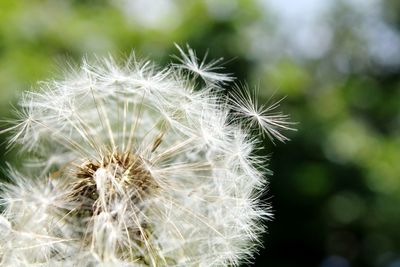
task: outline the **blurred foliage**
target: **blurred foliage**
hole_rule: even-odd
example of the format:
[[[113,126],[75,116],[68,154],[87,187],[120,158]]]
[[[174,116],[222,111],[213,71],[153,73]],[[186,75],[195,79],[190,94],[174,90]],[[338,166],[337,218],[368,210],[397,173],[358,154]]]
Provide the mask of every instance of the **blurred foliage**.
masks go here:
[[[269,232],[265,237],[265,247],[256,258],[256,266],[293,267],[309,266],[332,267],[396,267],[400,266],[400,147],[400,32],[400,1],[325,1],[332,4],[313,15],[315,19],[304,23],[291,16],[282,16],[273,8],[277,1],[259,0],[156,0],[152,1],[140,0],[28,0],[2,0],[0,4],[0,119],[12,116],[10,103],[15,103],[19,92],[35,85],[35,81],[57,77],[57,70],[65,68],[66,62],[76,62],[83,56],[94,53],[105,55],[109,53],[124,56],[134,50],[139,54],[165,63],[175,52],[174,43],[191,45],[202,56],[209,50],[209,58],[224,57],[226,70],[237,75],[239,81],[260,87],[260,102],[269,100],[271,93],[277,99],[286,96],[282,109],[298,122],[298,133],[290,133],[292,141],[287,144],[274,146],[265,141],[265,153],[274,152],[270,166],[276,175],[270,177],[269,193],[275,212],[275,220],[269,223]],[[17,161],[13,155],[4,153],[6,149],[3,143],[0,158],[4,168],[6,161]],[[295,2],[281,1],[281,6],[289,8]],[[312,17],[305,8],[301,18]],[[298,1],[300,7],[308,1]]]

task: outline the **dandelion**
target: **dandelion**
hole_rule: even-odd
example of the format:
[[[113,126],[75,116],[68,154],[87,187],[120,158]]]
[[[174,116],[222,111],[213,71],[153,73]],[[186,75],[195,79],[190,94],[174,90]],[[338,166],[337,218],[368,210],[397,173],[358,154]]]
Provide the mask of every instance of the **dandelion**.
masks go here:
[[[38,90],[26,92],[21,99],[17,122],[3,132],[12,132],[9,145],[16,145],[29,155],[29,160],[19,173],[10,167],[9,178],[12,182],[2,186],[0,205],[4,208],[0,218],[0,266],[235,266],[251,260],[260,243],[260,235],[265,229],[263,222],[271,217],[269,206],[258,199],[265,189],[265,160],[253,154],[259,143],[236,113],[243,109],[250,120],[258,116],[259,127],[281,140],[286,140],[278,130],[286,130],[286,117],[266,114],[268,110],[258,108],[240,98],[225,101],[221,86],[233,78],[218,72],[215,64],[198,63],[196,56],[190,48],[188,57],[181,48],[182,64],[172,64],[162,69],[148,61],[140,61],[133,54],[121,65],[112,58],[98,59],[91,63],[85,59],[79,69],[73,71],[62,80],[42,82]],[[195,83],[189,71],[204,79],[206,83]]]

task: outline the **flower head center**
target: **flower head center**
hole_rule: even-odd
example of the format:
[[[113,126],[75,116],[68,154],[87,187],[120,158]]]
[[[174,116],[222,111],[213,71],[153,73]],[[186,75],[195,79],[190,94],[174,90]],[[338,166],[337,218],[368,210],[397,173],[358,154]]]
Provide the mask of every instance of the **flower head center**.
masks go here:
[[[73,185],[73,195],[74,199],[82,204],[82,208],[87,207],[93,213],[101,212],[115,201],[122,199],[133,201],[136,206],[157,188],[156,182],[146,166],[146,161],[140,156],[130,153],[123,153],[115,152],[105,156],[100,160],[87,160],[77,167],[75,176],[77,178]]]

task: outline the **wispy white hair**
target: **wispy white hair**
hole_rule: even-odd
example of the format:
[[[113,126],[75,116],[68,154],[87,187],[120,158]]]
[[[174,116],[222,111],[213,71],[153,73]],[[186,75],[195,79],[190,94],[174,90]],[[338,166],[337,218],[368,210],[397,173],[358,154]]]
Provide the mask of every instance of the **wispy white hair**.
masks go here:
[[[81,65],[62,80],[42,82],[38,90],[27,92],[21,97],[19,117],[12,126],[1,132],[13,132],[9,145],[17,144],[20,150],[30,153],[29,160],[22,172],[10,171],[9,178],[13,183],[2,185],[1,204],[4,209],[0,218],[0,265],[7,266],[234,266],[251,260],[260,243],[260,235],[265,230],[264,221],[271,217],[269,206],[259,199],[265,188],[266,159],[254,154],[260,142],[250,132],[252,126],[260,127],[269,136],[282,141],[287,140],[280,131],[290,129],[286,116],[267,114],[278,106],[259,108],[247,92],[236,92],[228,99],[221,88],[233,80],[232,76],[221,73],[216,61],[209,63],[199,60],[193,50],[188,47],[188,53],[178,47],[181,57],[180,63],[161,68],[149,61],[140,61],[133,54],[121,64],[111,57],[91,61],[84,59]],[[202,78],[205,82],[194,82],[193,75]]]

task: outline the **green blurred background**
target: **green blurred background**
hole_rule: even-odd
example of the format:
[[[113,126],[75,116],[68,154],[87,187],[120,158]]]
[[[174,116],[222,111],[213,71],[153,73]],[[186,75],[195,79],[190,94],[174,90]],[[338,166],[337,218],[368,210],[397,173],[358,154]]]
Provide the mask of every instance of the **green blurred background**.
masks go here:
[[[299,123],[297,132],[289,133],[291,142],[274,146],[266,141],[265,153],[272,153],[270,165],[275,174],[270,179],[268,199],[274,207],[275,219],[268,223],[269,233],[265,235],[264,247],[256,258],[254,266],[289,267],[400,267],[400,0],[301,0],[295,1],[281,0],[76,0],[0,0],[0,118],[12,117],[10,105],[15,102],[20,92],[35,86],[36,81],[58,77],[66,61],[78,62],[83,55],[92,53],[125,56],[133,49],[140,55],[165,63],[177,52],[173,44],[190,44],[201,56],[209,49],[210,58],[224,57],[226,71],[235,74],[239,81],[260,87],[260,102],[265,101],[273,94],[275,99],[287,96],[281,108]],[[0,156],[1,166],[7,161],[16,162],[14,153],[4,153],[6,149],[2,144]]]

